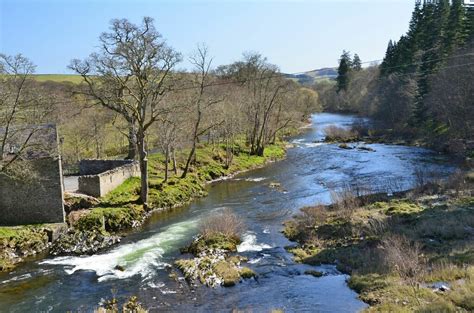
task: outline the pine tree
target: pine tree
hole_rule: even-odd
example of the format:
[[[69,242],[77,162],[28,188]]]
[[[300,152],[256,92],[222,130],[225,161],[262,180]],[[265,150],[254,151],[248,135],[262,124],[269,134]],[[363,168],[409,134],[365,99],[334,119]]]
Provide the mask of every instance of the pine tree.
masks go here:
[[[351,70],[352,66],[352,62],[351,58],[350,53],[344,50],[342,54],[339,62],[337,82],[337,92],[340,92],[342,90],[346,91],[349,84],[349,74]]]
[[[421,29],[423,18],[423,10],[420,2],[417,1],[409,24],[409,29],[406,36],[407,40],[406,49],[407,49],[405,61],[407,61],[407,64],[415,63],[417,59],[421,43],[421,38],[420,38],[422,34]],[[403,70],[408,73],[412,73],[416,71],[417,67],[412,65],[407,67]]]
[[[463,45],[466,41],[470,34],[469,35],[470,22],[465,8],[463,4],[463,0],[453,0],[450,10],[446,28],[446,35],[444,41],[445,51],[448,53],[452,52],[455,48]]]
[[[360,71],[362,68],[362,62],[358,54],[354,54],[353,60],[352,63],[352,69],[356,71]]]
[[[396,42],[390,40],[388,44],[384,59],[383,60],[380,66],[380,70],[381,76],[385,76],[389,74],[390,74],[390,70],[394,65],[394,57],[396,46]]]
[[[427,117],[427,108],[423,100],[425,96],[429,91],[429,82],[428,84],[429,76],[432,74],[437,63],[435,60],[439,59],[439,47],[437,46],[439,38],[439,29],[436,18],[437,18],[436,4],[429,2],[424,4],[423,9],[423,18],[421,28],[423,39],[420,49],[424,52],[421,58],[421,64],[419,68],[417,84],[417,93],[415,103],[414,118],[412,122],[414,126],[418,126],[426,121]]]

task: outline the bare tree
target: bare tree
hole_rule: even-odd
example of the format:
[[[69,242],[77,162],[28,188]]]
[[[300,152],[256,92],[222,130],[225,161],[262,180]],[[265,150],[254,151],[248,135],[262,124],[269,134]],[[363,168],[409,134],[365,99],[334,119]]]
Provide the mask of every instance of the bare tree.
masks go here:
[[[173,110],[168,114],[162,117],[157,124],[156,130],[160,136],[157,136],[157,143],[159,147],[165,156],[165,174],[163,182],[164,183],[168,182],[170,168],[169,167],[170,161],[172,161],[173,167],[172,169],[175,175],[177,174],[177,167],[176,162],[175,151],[180,141],[179,138],[183,130],[182,128],[185,123],[183,120],[184,115],[176,110]]]
[[[282,94],[285,86],[287,82],[279,72],[279,70],[275,65],[269,64],[263,56],[257,53],[248,53],[244,55],[244,60],[235,63],[222,70],[226,75],[235,79],[243,85],[247,92],[249,97],[245,112],[249,121],[249,127],[247,131],[247,135],[250,146],[251,154],[262,156],[264,152],[264,149],[270,138],[268,128],[273,114],[274,114],[278,101]]]
[[[23,162],[20,166],[17,161],[26,160],[31,153],[37,153],[46,154],[52,152],[46,150],[48,147],[42,145],[36,138],[43,128],[40,124],[45,123],[53,108],[53,94],[46,97],[44,92],[35,82],[30,79],[35,70],[34,64],[28,59],[22,55],[8,56],[0,53],[0,174],[7,175],[13,177],[26,177],[33,174],[29,171],[28,162]]]
[[[75,60],[71,62],[70,68],[82,76],[87,87],[85,93],[95,102],[120,114],[129,123],[131,136],[136,138],[139,158],[141,177],[141,200],[145,208],[148,204],[148,163],[146,141],[147,130],[167,111],[161,105],[161,101],[168,90],[172,81],[171,71],[181,59],[181,55],[168,46],[162,38],[161,34],[155,29],[152,18],[144,17],[141,25],[135,25],[125,19],[115,19],[111,21],[110,32],[101,33],[100,39],[100,52],[92,54],[85,61]]]
[[[194,123],[192,133],[192,145],[182,174],[182,178],[186,177],[191,162],[195,161],[196,144],[199,140],[199,137],[217,125],[214,123],[202,127],[203,116],[210,107],[218,103],[223,101],[222,97],[214,97],[210,91],[210,84],[213,79],[211,72],[212,59],[209,55],[208,48],[204,45],[198,45],[197,49],[189,59],[190,63],[194,66],[195,70],[191,75],[191,84],[196,88],[192,90],[193,94],[191,97],[191,104],[190,108],[193,112],[194,118]]]

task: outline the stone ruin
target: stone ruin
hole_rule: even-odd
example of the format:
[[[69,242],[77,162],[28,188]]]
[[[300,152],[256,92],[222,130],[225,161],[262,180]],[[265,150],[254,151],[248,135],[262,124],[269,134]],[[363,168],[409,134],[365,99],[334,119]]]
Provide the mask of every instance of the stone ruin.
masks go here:
[[[3,159],[16,158],[15,166],[24,172],[23,177],[16,177],[12,175],[0,174],[0,225],[4,226],[47,223],[65,223],[65,217],[63,198],[63,179],[61,161],[58,146],[58,135],[55,125],[41,125],[39,126],[31,126],[17,127],[13,130],[9,129],[8,139],[5,143],[6,147]],[[6,129],[0,129],[0,135],[6,133]]]
[[[95,197],[102,197],[120,185],[129,178],[134,177],[140,177],[139,163],[132,160],[82,160],[79,164],[79,171],[80,175],[78,181],[79,186],[78,191],[84,194]]]

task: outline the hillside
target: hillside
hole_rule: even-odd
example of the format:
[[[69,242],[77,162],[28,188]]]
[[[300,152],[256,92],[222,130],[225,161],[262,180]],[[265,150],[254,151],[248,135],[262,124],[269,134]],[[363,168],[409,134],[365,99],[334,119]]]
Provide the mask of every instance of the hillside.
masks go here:
[[[337,76],[337,69],[335,68],[321,68],[323,69],[318,69],[300,74],[295,75],[293,74],[287,74],[286,76],[297,81],[302,84],[309,85],[311,85],[318,81],[325,80],[331,80],[336,78]]]
[[[31,77],[40,82],[52,81],[55,82],[64,82],[79,83],[83,80],[82,79],[79,75],[69,74],[36,74]]]

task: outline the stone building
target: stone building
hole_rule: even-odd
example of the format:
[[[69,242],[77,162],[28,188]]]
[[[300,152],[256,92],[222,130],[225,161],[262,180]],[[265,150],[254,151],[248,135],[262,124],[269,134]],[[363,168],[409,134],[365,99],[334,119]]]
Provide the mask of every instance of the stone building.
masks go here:
[[[65,223],[65,217],[63,198],[63,180],[60,156],[58,148],[58,137],[56,127],[52,125],[42,125],[17,128],[13,133],[10,129],[10,136],[3,149],[2,156],[4,161],[15,158],[15,167],[21,175],[0,174],[0,225],[14,225],[48,223]],[[5,129],[0,129],[0,135],[5,134]]]

